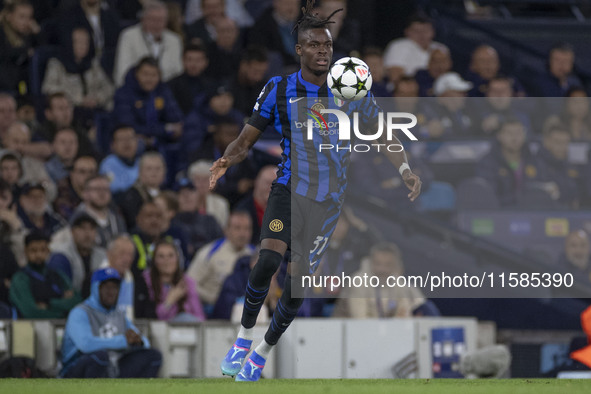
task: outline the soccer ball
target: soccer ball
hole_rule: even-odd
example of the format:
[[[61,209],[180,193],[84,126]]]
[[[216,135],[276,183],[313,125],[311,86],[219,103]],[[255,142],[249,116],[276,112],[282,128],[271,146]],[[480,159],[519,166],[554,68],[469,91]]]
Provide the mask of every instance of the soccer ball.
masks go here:
[[[353,57],[346,57],[338,60],[331,68],[327,77],[327,84],[336,98],[346,100],[356,101],[366,97],[372,85],[372,77],[368,65],[360,59]]]

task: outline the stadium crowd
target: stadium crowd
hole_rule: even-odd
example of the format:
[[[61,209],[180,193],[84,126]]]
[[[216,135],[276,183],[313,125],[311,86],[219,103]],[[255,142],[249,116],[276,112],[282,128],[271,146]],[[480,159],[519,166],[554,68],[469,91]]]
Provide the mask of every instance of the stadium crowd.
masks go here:
[[[92,272],[111,266],[121,281],[117,307],[128,319],[149,318],[173,321],[202,321],[209,318],[230,319],[240,302],[253,261],[267,199],[278,161],[278,134],[268,130],[265,135],[275,148],[262,148],[226,173],[213,193],[208,189],[209,167],[238,135],[268,77],[298,69],[293,26],[300,13],[301,0],[190,0],[152,1],[64,0],[60,1],[4,0],[0,23],[0,318],[66,318],[73,307],[92,295]],[[535,76],[535,90],[503,72],[496,49],[484,42],[473,50],[467,74],[458,74],[448,47],[436,40],[433,21],[417,14],[406,23],[403,35],[381,48],[367,40],[354,14],[338,13],[330,27],[334,40],[334,59],[349,55],[361,57],[371,68],[375,97],[393,97],[396,108],[417,114],[420,141],[487,140],[492,149],[477,165],[474,172],[497,199],[500,207],[517,207],[530,187],[540,185],[554,205],[573,210],[591,206],[591,166],[575,166],[568,161],[568,144],[573,141],[591,141],[590,109],[585,88],[573,71],[575,52],[567,43],[558,44],[548,53],[547,72]],[[385,245],[369,226],[348,209],[342,216],[319,273],[402,272],[401,254],[395,245]],[[381,156],[376,155],[352,165],[351,182],[357,189],[405,205],[407,190]],[[370,305],[336,305],[335,314],[356,317],[409,316],[413,314],[437,314],[437,308],[419,297],[390,310],[388,300],[406,295],[392,294]],[[456,186],[438,178],[424,156],[409,157],[413,170],[422,177],[425,193],[420,207],[435,203]],[[565,258],[587,273],[589,269],[589,238],[582,231],[568,238]],[[326,300],[308,300],[300,313],[306,316],[330,316],[336,294],[325,294]],[[526,97],[564,97],[563,107],[546,103],[545,112],[530,105]],[[348,5],[346,0],[319,0],[318,12],[325,16]],[[281,280],[275,280],[265,306],[272,311],[279,297]],[[538,142],[538,151],[532,152],[529,142]]]

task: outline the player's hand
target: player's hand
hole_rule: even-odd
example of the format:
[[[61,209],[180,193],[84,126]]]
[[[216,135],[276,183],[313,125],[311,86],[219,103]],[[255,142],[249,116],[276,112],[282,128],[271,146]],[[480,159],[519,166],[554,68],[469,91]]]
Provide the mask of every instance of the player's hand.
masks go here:
[[[422,183],[418,175],[414,174],[410,170],[406,170],[403,174],[403,178],[404,182],[411,192],[408,194],[408,198],[413,202],[419,195],[421,191],[421,187]]]
[[[216,160],[210,169],[211,174],[209,184],[209,190],[213,190],[219,178],[221,178],[226,172],[229,167],[229,161],[223,157],[217,160]]]

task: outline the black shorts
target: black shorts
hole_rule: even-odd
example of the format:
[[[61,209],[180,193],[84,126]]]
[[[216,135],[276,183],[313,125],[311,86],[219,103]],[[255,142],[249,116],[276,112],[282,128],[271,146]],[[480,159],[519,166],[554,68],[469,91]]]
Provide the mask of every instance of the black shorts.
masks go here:
[[[298,263],[299,268],[308,267],[308,272],[312,273],[316,270],[324,252],[327,248],[330,237],[334,231],[340,214],[340,204],[332,201],[318,202],[291,192],[287,186],[275,183],[272,187],[263,219],[261,231],[261,241],[267,238],[283,240],[291,251],[291,261]]]

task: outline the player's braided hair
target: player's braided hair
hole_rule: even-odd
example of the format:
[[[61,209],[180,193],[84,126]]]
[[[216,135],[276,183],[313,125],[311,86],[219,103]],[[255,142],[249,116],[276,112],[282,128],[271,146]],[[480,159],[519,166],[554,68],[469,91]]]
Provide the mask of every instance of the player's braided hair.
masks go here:
[[[343,11],[343,8],[338,9],[333,12],[325,19],[320,18],[317,12],[315,13],[313,12],[315,3],[315,0],[307,0],[306,6],[302,7],[302,11],[303,15],[296,23],[294,27],[292,32],[299,31],[303,31],[311,29],[320,28],[325,28],[328,24],[335,23],[330,19],[337,13]]]

